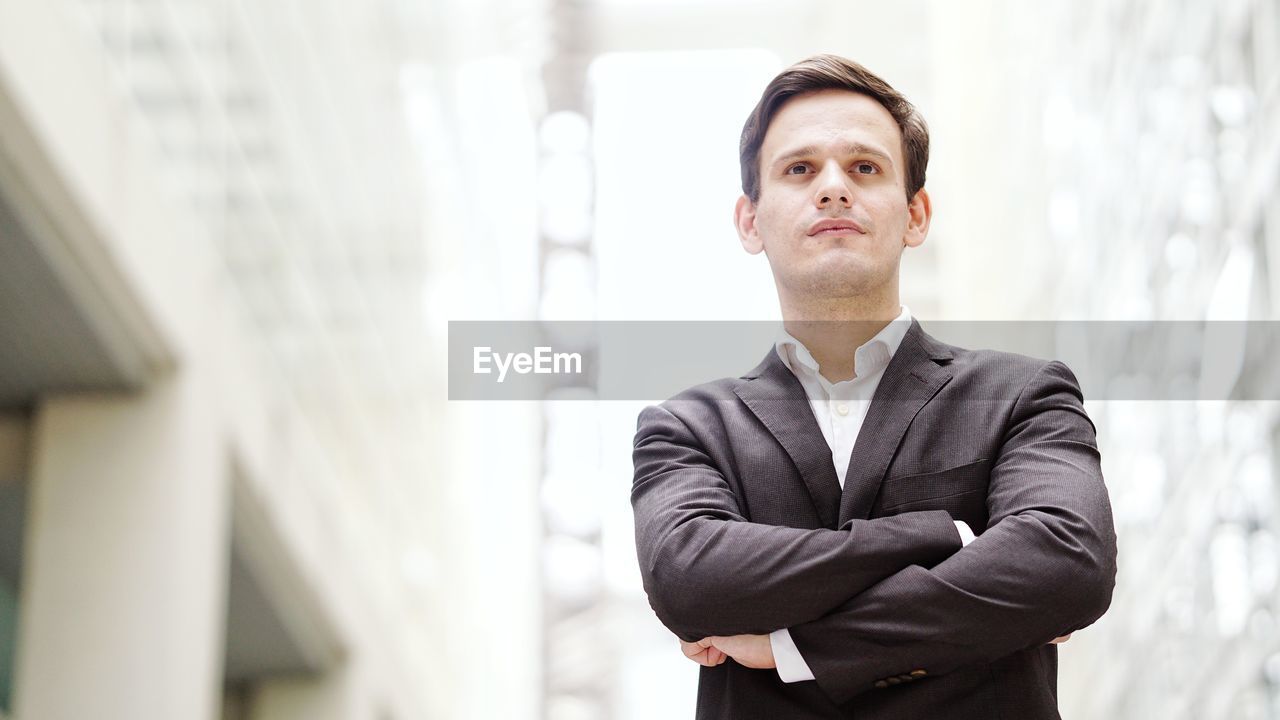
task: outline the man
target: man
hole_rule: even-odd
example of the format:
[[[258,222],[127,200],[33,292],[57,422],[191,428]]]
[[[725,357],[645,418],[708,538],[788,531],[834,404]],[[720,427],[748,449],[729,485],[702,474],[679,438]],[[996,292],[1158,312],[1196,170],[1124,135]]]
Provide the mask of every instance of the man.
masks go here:
[[[640,568],[651,606],[701,668],[697,718],[1056,719],[1056,641],[1095,621],[1109,606],[1116,570],[1116,540],[1095,437],[1076,379],[1064,365],[1006,353],[960,349],[932,339],[900,304],[898,274],[901,252],[924,242],[933,210],[924,186],[928,155],[927,127],[909,101],[856,62],[819,55],[786,69],[771,82],[744,126],[741,144],[743,191],[734,216],[743,248],[769,258],[786,328],[759,366],[744,376],[703,384],[641,413],[635,441],[633,503]]]

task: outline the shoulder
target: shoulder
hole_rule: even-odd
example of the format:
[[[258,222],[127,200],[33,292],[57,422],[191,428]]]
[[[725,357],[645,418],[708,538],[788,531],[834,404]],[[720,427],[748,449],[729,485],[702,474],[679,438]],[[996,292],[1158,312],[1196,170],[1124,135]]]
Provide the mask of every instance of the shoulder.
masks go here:
[[[968,409],[982,407],[983,402],[993,403],[989,408],[1000,408],[1004,418],[1003,427],[1029,433],[1069,440],[1096,447],[1096,427],[1085,409],[1083,392],[1075,375],[1067,365],[1060,361],[989,349],[975,350],[952,348],[952,379],[947,388],[953,401]]]
[[[1011,352],[989,349],[957,349],[949,366],[956,372],[1001,379],[1005,381],[1028,380],[1056,361]]]
[[[741,376],[722,378],[692,386],[657,404],[646,407],[640,412],[637,423],[638,430],[642,430],[648,425],[681,425],[688,431],[694,433],[715,428],[723,428],[729,420],[726,416],[731,415],[736,416],[746,409],[738,392],[742,387],[758,378],[773,365],[777,355],[771,347],[765,358],[757,367]]]
[[[953,389],[971,389],[989,397],[1008,397],[1015,399],[1030,390],[1036,390],[1044,386],[1051,386],[1059,389],[1068,388],[1072,394],[1080,396],[1079,383],[1070,368],[1060,361],[993,349],[970,349],[944,343],[924,334],[922,340],[939,355],[949,355],[946,366],[952,376]]]
[[[725,412],[741,406],[741,401],[736,393],[738,387],[747,382],[747,378],[723,378],[689,388],[657,404],[645,407],[640,413],[638,420],[638,428],[652,422],[665,423],[676,422],[692,430],[713,425],[722,425]]]

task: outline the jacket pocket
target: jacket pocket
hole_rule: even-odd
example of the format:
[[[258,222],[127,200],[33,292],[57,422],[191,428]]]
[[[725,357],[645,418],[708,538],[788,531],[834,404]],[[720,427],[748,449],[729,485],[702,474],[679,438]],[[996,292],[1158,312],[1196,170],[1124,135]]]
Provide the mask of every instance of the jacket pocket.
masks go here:
[[[985,505],[985,492],[989,478],[990,464],[988,459],[983,458],[959,466],[931,472],[900,476],[887,479],[882,483],[878,505],[884,511],[895,509],[903,510],[906,505],[920,503],[928,505],[932,501],[940,502],[963,495],[981,493],[983,505]],[[936,509],[949,509],[940,506]]]

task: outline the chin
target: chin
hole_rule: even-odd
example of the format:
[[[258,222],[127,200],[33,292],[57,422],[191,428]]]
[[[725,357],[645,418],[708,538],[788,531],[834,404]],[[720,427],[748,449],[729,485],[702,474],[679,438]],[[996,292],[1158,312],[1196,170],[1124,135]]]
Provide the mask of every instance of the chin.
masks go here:
[[[828,254],[802,272],[793,275],[793,287],[807,294],[828,297],[846,297],[864,294],[884,281],[890,273],[869,263],[865,257],[848,253],[840,253],[838,258]]]
[[[874,285],[866,276],[844,274],[846,275],[822,274],[799,279],[798,287],[807,295],[821,297],[850,297],[865,294]]]

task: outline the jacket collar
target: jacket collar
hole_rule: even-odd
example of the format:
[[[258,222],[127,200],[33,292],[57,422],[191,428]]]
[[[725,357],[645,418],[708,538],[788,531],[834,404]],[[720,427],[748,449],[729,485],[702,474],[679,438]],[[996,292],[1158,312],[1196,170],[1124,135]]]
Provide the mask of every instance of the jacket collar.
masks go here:
[[[852,519],[868,517],[886,470],[915,414],[953,377],[945,363],[953,357],[949,349],[925,333],[914,317],[896,352],[885,369],[854,447],[842,492],[831,459],[831,451],[822,434],[801,385],[772,347],[762,362],[748,374],[734,391],[782,446],[801,475],[824,527],[837,528]]]

